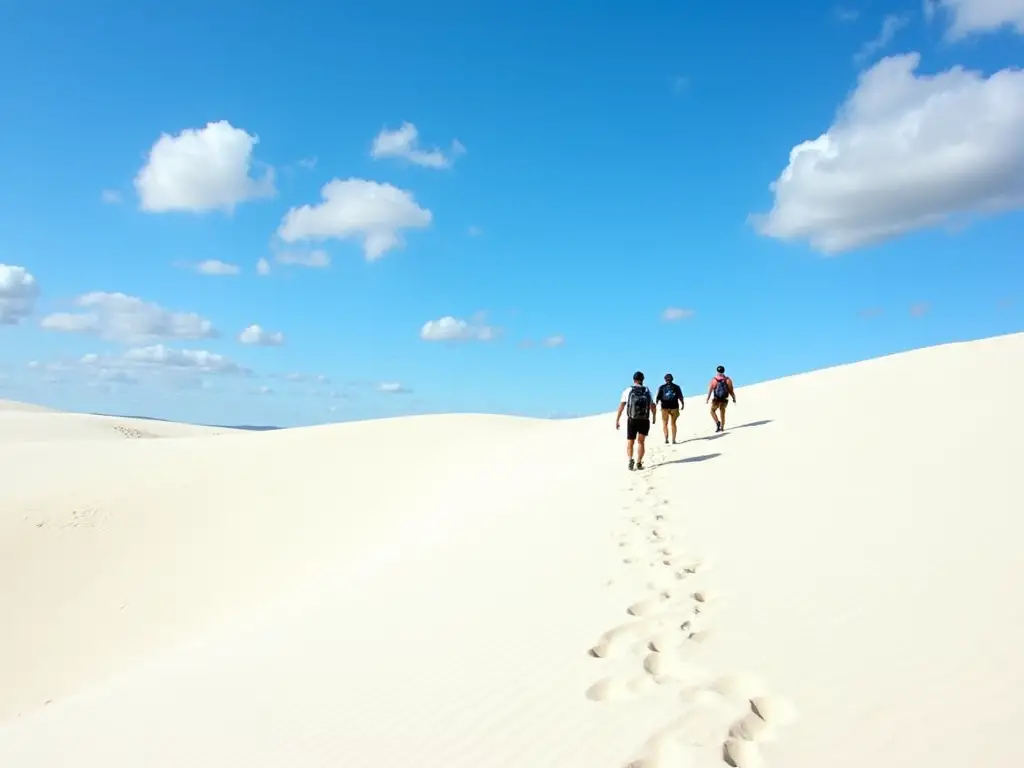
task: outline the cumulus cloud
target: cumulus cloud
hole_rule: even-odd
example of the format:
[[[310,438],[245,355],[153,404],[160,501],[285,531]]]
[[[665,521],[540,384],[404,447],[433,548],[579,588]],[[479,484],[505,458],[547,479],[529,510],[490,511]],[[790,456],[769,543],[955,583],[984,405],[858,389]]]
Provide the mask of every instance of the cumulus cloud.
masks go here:
[[[750,217],[759,234],[788,241],[805,240],[821,252],[833,254],[884,241],[918,229],[937,225],[955,216],[998,212],[1024,206],[1024,93],[1024,70],[1005,69],[988,76],[958,67],[933,75],[916,75],[920,54],[913,53],[884,58],[864,73],[825,134],[792,148],[788,165],[771,185],[775,202],[771,212]]]
[[[427,321],[420,330],[420,338],[426,341],[490,341],[496,338],[498,331],[495,327],[485,324],[478,319],[470,321],[456,318],[452,316],[445,316],[435,320]]]
[[[884,17],[880,31],[875,37],[865,42],[854,56],[854,61],[859,64],[863,64],[888,46],[899,31],[908,24],[909,18],[905,15],[890,14]]]
[[[142,210],[149,212],[185,211],[196,212],[219,210],[230,213],[238,204],[250,200],[271,197],[276,194],[273,170],[268,168],[260,179],[250,175],[253,158],[253,149],[260,139],[222,120],[209,123],[202,129],[187,129],[176,135],[162,134],[150,150],[147,163],[138,173],[134,181]]]
[[[36,300],[39,295],[39,287],[35,277],[22,266],[10,265],[0,263],[0,325],[16,325],[29,316],[34,310]]]
[[[453,141],[450,153],[446,155],[439,149],[424,150],[419,147],[419,136],[417,127],[409,122],[404,122],[397,130],[391,131],[383,128],[374,140],[371,150],[371,156],[376,159],[391,158],[400,158],[420,166],[439,169],[450,167],[454,157],[465,153],[465,147],[457,140]]]
[[[950,40],[959,40],[972,34],[986,33],[1005,28],[1024,35],[1024,2],[1020,0],[925,0],[925,14],[930,18],[942,11],[949,21],[947,36]]]
[[[322,249],[318,249],[307,252],[298,252],[288,251],[279,253],[275,255],[275,261],[281,264],[314,268],[325,268],[331,265],[331,259],[328,253]]]
[[[271,270],[271,266],[269,261],[265,258],[261,258],[257,262],[256,267],[256,271],[258,275],[262,276],[266,276],[270,274]]]
[[[257,324],[253,324],[243,330],[239,335],[238,339],[242,344],[264,346],[280,346],[284,344],[285,338],[283,333],[267,331]]]
[[[278,230],[281,239],[289,243],[304,240],[343,239],[360,238],[367,261],[377,259],[389,250],[403,245],[400,230],[414,228],[425,228],[431,223],[432,213],[418,205],[411,193],[386,183],[350,178],[346,180],[335,179],[327,183],[321,190],[322,202],[315,206],[307,205],[290,209],[286,214]]]
[[[213,259],[202,261],[195,265],[195,269],[199,274],[221,276],[232,275],[236,275],[240,273],[240,268],[236,265]]]
[[[203,377],[224,375],[248,376],[252,371],[222,355],[204,350],[170,348],[160,344],[133,348],[119,355],[101,355],[94,353],[84,355],[70,368],[85,376],[85,383],[91,386],[101,386],[108,389],[117,384],[132,385],[146,383],[191,389],[208,387]]]
[[[407,394],[411,391],[399,382],[380,382],[377,387],[377,390],[382,393],[391,394]]]
[[[664,310],[661,316],[663,321],[670,322],[692,318],[695,314],[695,310],[676,307],[669,307]]]
[[[54,313],[43,318],[40,324],[44,329],[62,332],[95,334],[107,340],[130,344],[146,342],[159,339],[199,339],[216,337],[218,333],[211,322],[195,313],[170,311],[157,304],[120,293],[91,292],[75,299],[76,306],[87,311],[75,313]]]
[[[142,366],[175,369],[183,369],[211,374],[248,374],[249,370],[224,356],[204,350],[173,349],[160,344],[130,349],[121,357],[125,362]]]

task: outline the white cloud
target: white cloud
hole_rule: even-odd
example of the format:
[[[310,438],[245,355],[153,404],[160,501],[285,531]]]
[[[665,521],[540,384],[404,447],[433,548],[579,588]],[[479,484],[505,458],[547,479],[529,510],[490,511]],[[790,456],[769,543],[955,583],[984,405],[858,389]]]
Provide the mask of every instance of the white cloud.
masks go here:
[[[453,157],[466,153],[466,148],[457,140],[453,141],[450,155],[446,155],[438,148],[427,150],[420,149],[418,131],[415,125],[405,121],[398,130],[390,131],[384,127],[374,140],[371,150],[371,156],[376,159],[389,158],[400,158],[420,166],[440,169],[450,167]]]
[[[410,193],[389,184],[351,178],[346,180],[335,179],[327,183],[321,190],[323,201],[315,206],[306,205],[288,210],[277,232],[285,242],[334,238],[338,239],[361,238],[366,260],[375,260],[389,250],[403,245],[400,230],[410,228],[425,228],[431,223],[432,213],[420,207]]]
[[[317,164],[319,158],[315,157],[304,158],[297,161],[296,165],[301,168],[307,170],[312,170]]]
[[[78,297],[75,301],[76,306],[89,311],[78,313],[55,313],[43,318],[40,324],[44,329],[65,332],[94,333],[105,339],[125,343],[141,343],[158,339],[193,339],[212,338],[218,335],[212,323],[196,313],[176,312],[165,309],[159,305],[120,293],[93,292]]]
[[[551,348],[564,346],[565,341],[564,335],[552,335],[542,340],[542,345]]]
[[[77,369],[85,374],[87,385],[108,387],[113,384],[127,384],[131,385],[144,383],[168,385],[178,388],[208,388],[202,377],[206,375],[230,375],[247,376],[252,372],[222,355],[203,350],[182,350],[169,348],[161,344],[151,346],[130,349],[121,355],[108,356],[92,353],[84,355],[77,361]]]
[[[118,204],[123,200],[120,191],[111,189],[102,190],[101,197],[102,202],[109,204]]]
[[[239,335],[238,340],[243,344],[249,345],[270,346],[282,346],[285,342],[284,333],[267,331],[255,323],[242,331]]]
[[[150,212],[184,211],[197,212],[220,210],[230,213],[239,204],[248,200],[270,197],[276,194],[273,169],[268,168],[261,178],[250,177],[253,149],[259,139],[223,120],[209,123],[202,129],[187,129],[176,135],[162,134],[150,150],[147,164],[140,170],[134,181],[142,210]]]
[[[663,321],[672,322],[691,318],[695,315],[695,311],[691,309],[672,307],[664,309],[661,316]]]
[[[265,395],[269,395],[274,393],[274,390],[270,387],[265,385],[259,387],[254,390],[254,394]]]
[[[172,349],[160,344],[145,347],[130,349],[123,355],[122,360],[128,363],[144,366],[173,369],[182,369],[211,374],[248,374],[249,370],[222,355],[203,350]]]
[[[265,258],[260,258],[257,262],[256,267],[256,271],[258,275],[262,276],[266,276],[270,274],[271,269],[270,262]]]
[[[947,37],[951,40],[959,40],[972,34],[991,32],[1004,28],[1009,28],[1019,34],[1024,34],[1024,0],[925,0],[925,16],[930,19],[942,8],[950,18],[950,24],[947,31]]]
[[[958,67],[933,75],[915,75],[920,55],[914,53],[885,58],[863,73],[826,134],[793,147],[788,165],[771,187],[775,198],[771,212],[750,217],[760,234],[784,240],[804,240],[823,253],[836,253],[876,243],[962,215],[998,212],[1024,206],[1024,71],[1005,69],[988,76]]]
[[[210,259],[198,263],[195,268],[198,273],[206,275],[216,275],[220,276],[227,275],[236,275],[240,273],[240,268],[236,265],[214,259]]]
[[[843,23],[850,23],[857,20],[860,14],[858,10],[840,6],[835,9],[835,15],[837,20]]]
[[[427,321],[420,330],[420,338],[426,341],[490,341],[495,339],[497,335],[497,329],[478,321],[468,321],[450,316],[445,316],[435,320]]]
[[[389,394],[405,394],[411,391],[399,382],[380,382],[377,387],[379,392]]]
[[[35,302],[39,295],[39,287],[35,277],[22,266],[10,265],[0,263],[0,325],[17,325],[34,311]]]
[[[282,252],[275,255],[275,261],[282,264],[315,268],[325,268],[331,265],[331,257],[323,250],[318,249],[307,252]]]
[[[905,15],[890,14],[884,17],[879,33],[873,38],[865,42],[860,49],[854,56],[854,61],[858,63],[864,63],[888,46],[900,30],[908,24],[909,18]]]

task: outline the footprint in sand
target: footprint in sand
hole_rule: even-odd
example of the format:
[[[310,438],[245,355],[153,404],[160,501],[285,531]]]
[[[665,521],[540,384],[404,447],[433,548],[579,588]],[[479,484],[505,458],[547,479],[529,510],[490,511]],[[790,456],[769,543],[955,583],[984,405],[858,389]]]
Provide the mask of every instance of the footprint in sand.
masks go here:
[[[656,684],[650,677],[642,675],[635,675],[630,677],[622,676],[611,676],[603,678],[589,687],[586,692],[586,698],[596,702],[621,701],[639,697],[653,689]]]

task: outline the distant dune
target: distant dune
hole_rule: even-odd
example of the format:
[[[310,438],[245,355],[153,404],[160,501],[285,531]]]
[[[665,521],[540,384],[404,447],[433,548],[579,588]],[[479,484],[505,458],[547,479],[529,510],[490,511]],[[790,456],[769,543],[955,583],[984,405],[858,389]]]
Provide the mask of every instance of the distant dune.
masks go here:
[[[679,446],[652,437],[645,471],[626,472],[623,439],[610,414],[562,421],[476,415],[425,416],[265,431],[69,413],[0,400],[0,766],[7,768],[338,768],[342,766],[486,768],[712,768],[890,768],[1024,765],[1024,744],[1015,736],[1024,671],[1024,568],[1021,564],[1024,333],[900,354],[738,389],[725,434],[716,435],[701,396],[686,399]]]

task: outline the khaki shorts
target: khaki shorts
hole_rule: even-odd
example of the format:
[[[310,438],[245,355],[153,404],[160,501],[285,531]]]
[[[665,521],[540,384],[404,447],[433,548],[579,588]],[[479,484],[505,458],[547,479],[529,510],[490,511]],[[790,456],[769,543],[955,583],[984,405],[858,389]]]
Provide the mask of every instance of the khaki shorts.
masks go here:
[[[712,409],[719,408],[725,409],[729,403],[728,399],[724,399],[720,400],[714,397],[711,402]]]
[[[661,408],[662,422],[667,422],[671,418],[672,422],[673,421],[677,420],[680,413],[680,409],[671,409]]]

